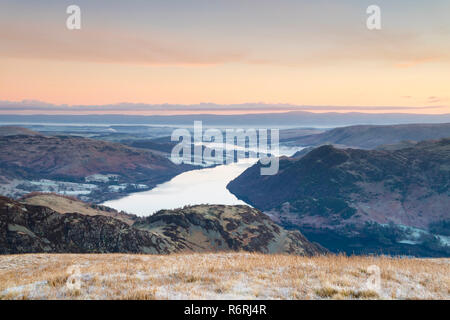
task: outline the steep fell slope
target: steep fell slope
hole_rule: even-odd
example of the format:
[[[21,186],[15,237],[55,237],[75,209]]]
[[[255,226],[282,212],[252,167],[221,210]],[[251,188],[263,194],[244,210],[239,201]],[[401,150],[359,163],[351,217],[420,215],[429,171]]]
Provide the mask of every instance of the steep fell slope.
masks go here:
[[[447,238],[429,238],[428,232],[435,233],[450,221],[450,138],[437,141],[429,141],[416,144],[412,147],[392,151],[382,150],[373,151],[353,149],[338,149],[332,146],[323,146],[315,149],[299,159],[281,158],[279,173],[273,176],[260,176],[259,162],[228,184],[229,191],[252,205],[269,213],[284,226],[299,228],[309,239],[314,239],[329,248],[334,248],[338,251],[341,244],[346,252],[368,252],[379,251],[408,254],[450,254],[448,246],[440,247],[447,242]],[[419,249],[420,244],[430,244],[427,248]],[[439,230],[439,235],[445,236],[445,232]]]

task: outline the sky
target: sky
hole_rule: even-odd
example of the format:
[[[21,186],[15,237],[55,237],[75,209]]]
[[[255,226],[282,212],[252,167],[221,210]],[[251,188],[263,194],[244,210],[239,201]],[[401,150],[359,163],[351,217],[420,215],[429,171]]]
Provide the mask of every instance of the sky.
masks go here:
[[[211,110],[216,113],[269,112],[301,109],[316,112],[338,111],[432,113],[450,113],[450,0],[423,1],[411,0],[386,1],[376,0],[311,1],[295,0],[134,0],[126,1],[62,0],[18,1],[0,0],[0,113],[72,112],[95,113],[110,109],[120,113],[188,113],[192,110]],[[81,30],[67,30],[66,25],[66,8],[73,3],[81,7]],[[367,30],[367,6],[377,4],[381,10],[381,30]]]

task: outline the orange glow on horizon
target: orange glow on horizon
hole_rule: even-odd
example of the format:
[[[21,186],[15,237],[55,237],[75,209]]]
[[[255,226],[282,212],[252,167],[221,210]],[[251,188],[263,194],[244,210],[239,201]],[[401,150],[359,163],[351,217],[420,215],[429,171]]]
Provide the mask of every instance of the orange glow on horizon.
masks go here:
[[[368,31],[365,23],[366,11],[352,2],[328,3],[299,1],[267,2],[264,6],[240,1],[211,2],[197,1],[176,3],[177,10],[168,2],[153,1],[111,5],[105,12],[97,2],[81,0],[86,19],[80,31],[68,31],[64,23],[65,5],[25,1],[9,4],[9,8],[0,11],[0,36],[2,43],[0,54],[0,101],[8,102],[34,100],[56,105],[81,105],[101,106],[125,102],[131,106],[122,110],[81,111],[72,109],[35,111],[22,108],[7,111],[0,109],[0,113],[101,114],[229,114],[266,113],[296,111],[280,107],[245,110],[133,110],[133,103],[193,105],[208,102],[224,105],[234,105],[257,101],[277,105],[309,106],[301,110],[319,113],[336,112],[442,114],[450,112],[450,26],[447,14],[450,4],[446,1],[430,4],[413,3],[407,13],[393,2],[383,6],[390,15],[384,15],[387,20],[380,31]]]

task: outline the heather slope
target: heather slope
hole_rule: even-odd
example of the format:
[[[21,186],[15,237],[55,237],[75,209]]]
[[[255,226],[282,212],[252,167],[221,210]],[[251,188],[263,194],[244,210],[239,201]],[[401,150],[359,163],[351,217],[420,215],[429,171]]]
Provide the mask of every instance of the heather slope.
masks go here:
[[[34,134],[0,135],[0,194],[17,198],[32,191],[54,192],[77,196],[84,200],[99,203],[105,200],[119,197],[131,192],[150,189],[160,183],[164,182],[185,171],[196,167],[185,165],[176,165],[160,152],[129,147],[121,144],[73,136],[46,136]]]
[[[154,179],[167,173],[180,171],[177,166],[155,152],[128,147],[121,144],[70,136],[59,136],[53,137],[30,135],[17,135],[13,136],[0,137],[0,148],[2,152],[0,158],[2,173],[18,177],[31,177],[44,175],[48,178],[84,179],[84,177],[98,173],[103,174],[119,174],[125,179],[139,180]]]

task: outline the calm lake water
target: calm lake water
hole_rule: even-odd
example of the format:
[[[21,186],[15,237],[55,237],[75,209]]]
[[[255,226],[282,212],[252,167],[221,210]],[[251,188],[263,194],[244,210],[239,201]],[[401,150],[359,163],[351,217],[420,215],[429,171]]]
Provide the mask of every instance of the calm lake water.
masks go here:
[[[163,183],[148,191],[133,193],[123,198],[104,202],[103,205],[113,208],[120,211],[121,210],[141,216],[148,216],[162,209],[173,209],[182,207],[186,205],[209,204],[237,205],[246,203],[238,199],[226,189],[226,185],[249,167],[253,165],[258,159],[243,159],[236,163],[191,171],[183,173],[175,177],[170,181]],[[302,148],[280,148],[280,155],[291,155]]]

